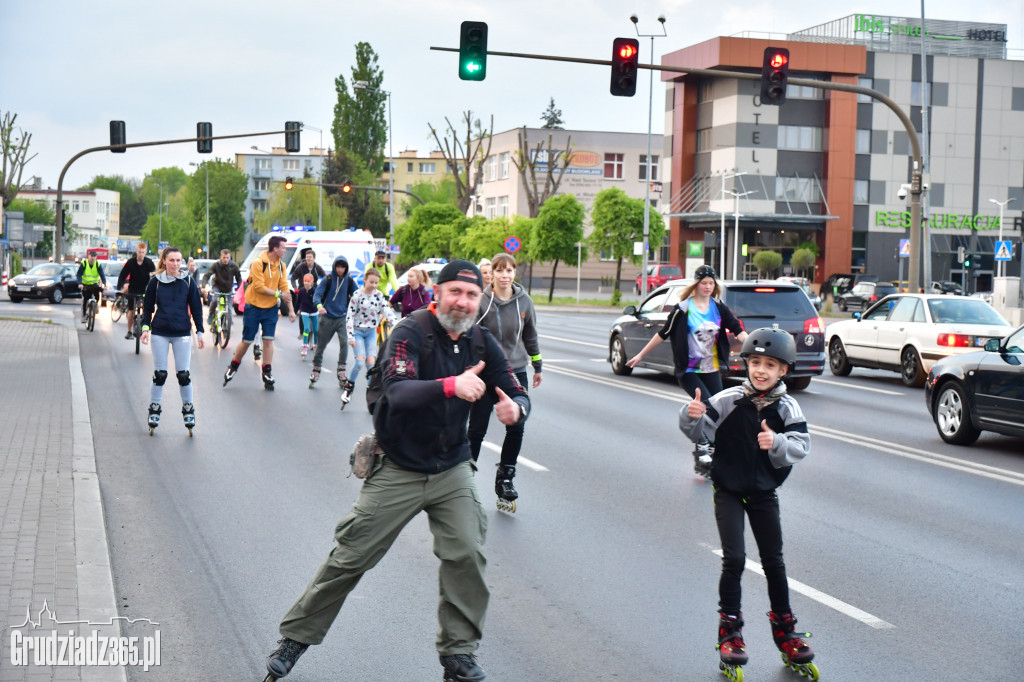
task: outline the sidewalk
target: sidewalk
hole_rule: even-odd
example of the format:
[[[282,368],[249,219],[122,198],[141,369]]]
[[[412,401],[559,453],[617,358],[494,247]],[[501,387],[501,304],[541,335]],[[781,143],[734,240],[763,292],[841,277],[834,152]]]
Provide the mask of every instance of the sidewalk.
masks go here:
[[[92,439],[85,385],[79,355],[77,328],[57,324],[0,320],[0,499],[0,627],[4,633],[0,648],[0,682],[27,680],[127,680],[124,667],[60,666],[14,665],[11,643],[16,632],[25,637],[47,637],[53,630],[86,638],[94,632],[103,637],[120,636]]]

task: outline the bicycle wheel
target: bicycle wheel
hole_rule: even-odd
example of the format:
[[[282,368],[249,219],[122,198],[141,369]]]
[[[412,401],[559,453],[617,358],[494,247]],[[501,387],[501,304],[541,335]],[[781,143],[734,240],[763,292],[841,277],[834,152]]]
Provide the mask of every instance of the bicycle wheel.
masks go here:
[[[94,329],[96,314],[96,306],[95,299],[90,299],[87,305],[87,328],[91,333]]]
[[[231,312],[225,309],[219,312],[219,336],[220,346],[222,349],[227,347],[230,339],[231,327]]]
[[[110,307],[110,315],[112,323],[117,323],[125,312],[124,298],[118,297]]]

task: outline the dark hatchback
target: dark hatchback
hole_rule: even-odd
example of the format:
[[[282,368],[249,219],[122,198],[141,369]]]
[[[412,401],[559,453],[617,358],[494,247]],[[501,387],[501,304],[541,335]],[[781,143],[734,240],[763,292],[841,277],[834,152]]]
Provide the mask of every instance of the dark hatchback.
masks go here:
[[[11,302],[18,303],[25,299],[49,299],[50,303],[59,304],[65,297],[81,297],[81,293],[78,287],[77,276],[78,264],[44,263],[34,267],[26,273],[10,279],[8,283],[8,294]]]
[[[794,336],[797,348],[797,361],[794,370],[787,375],[786,383],[793,390],[808,388],[812,377],[821,375],[825,367],[824,324],[811,302],[800,286],[776,281],[722,281],[722,299],[748,331],[763,327],[781,328]],[[691,282],[687,280],[675,280],[652,292],[639,306],[627,306],[610,330],[609,357],[613,372],[620,375],[629,375],[633,370],[624,363],[639,352],[664,324],[674,306],[678,304],[683,291]],[[671,345],[666,342],[656,347],[638,366],[674,374]],[[745,361],[739,356],[741,344],[728,332],[732,350],[726,376],[741,379],[746,377]]]
[[[1024,438],[1024,325],[1002,340],[989,339],[983,351],[951,356],[941,359],[932,366],[925,384],[925,401],[941,438],[948,443],[966,445],[973,443],[983,430]]]
[[[865,310],[886,296],[899,293],[898,288],[889,282],[860,282],[854,286],[852,290],[840,295],[835,298],[839,308],[843,312],[850,310]]]

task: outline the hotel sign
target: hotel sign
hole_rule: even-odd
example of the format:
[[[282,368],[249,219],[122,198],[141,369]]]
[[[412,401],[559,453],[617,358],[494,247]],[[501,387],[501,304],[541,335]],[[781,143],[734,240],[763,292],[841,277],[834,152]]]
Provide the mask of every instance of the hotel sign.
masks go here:
[[[885,34],[907,37],[920,37],[922,30],[920,22],[915,23],[902,17],[891,17],[863,14],[855,14],[854,33]],[[930,32],[926,34],[928,38],[939,40],[960,41],[968,40],[1007,43],[1006,31],[983,29],[968,29],[965,35],[943,35]]]

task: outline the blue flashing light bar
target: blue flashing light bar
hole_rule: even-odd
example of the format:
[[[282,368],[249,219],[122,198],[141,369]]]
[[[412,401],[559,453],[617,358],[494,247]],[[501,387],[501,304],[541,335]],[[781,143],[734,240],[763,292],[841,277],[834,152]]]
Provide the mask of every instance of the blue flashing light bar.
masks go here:
[[[313,225],[304,225],[298,224],[289,226],[273,225],[271,227],[271,232],[310,232],[317,231],[317,226]]]

